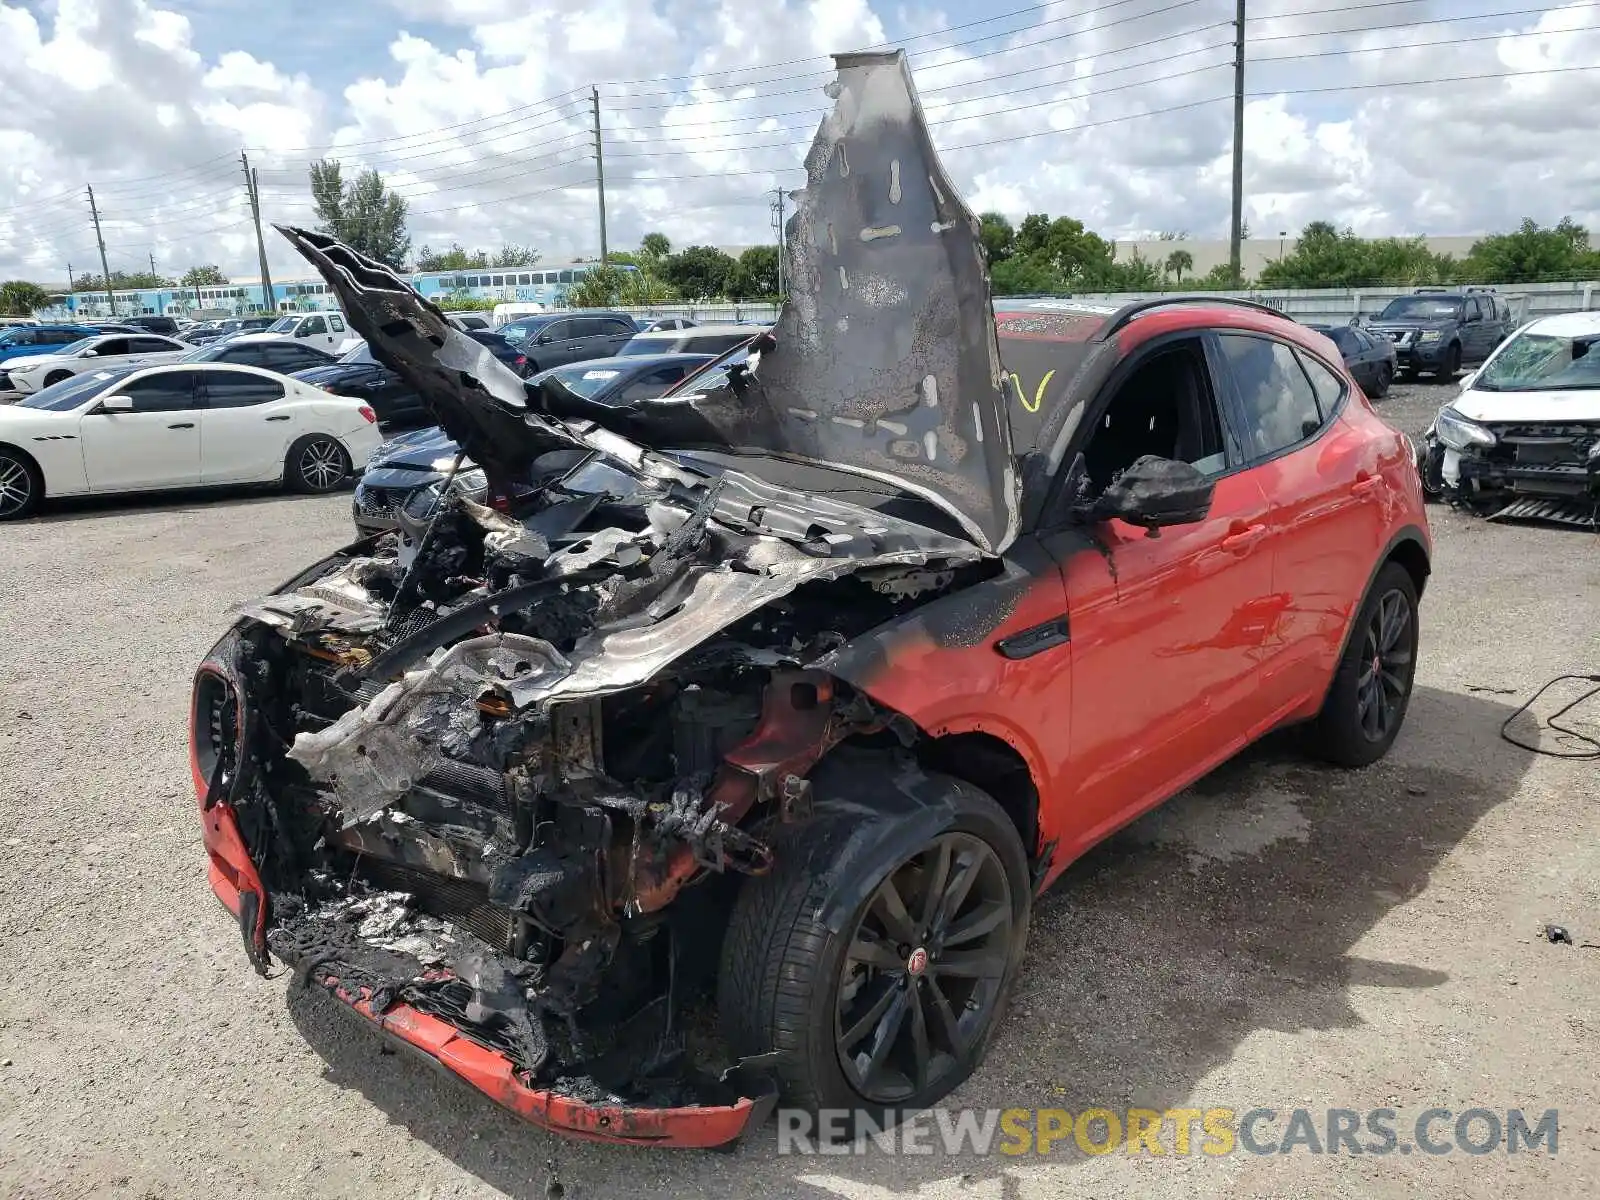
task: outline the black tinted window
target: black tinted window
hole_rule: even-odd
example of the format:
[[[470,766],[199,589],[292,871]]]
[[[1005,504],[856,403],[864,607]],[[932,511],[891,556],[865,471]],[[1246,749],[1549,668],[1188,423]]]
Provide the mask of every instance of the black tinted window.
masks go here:
[[[573,329],[577,322],[571,321],[558,321],[551,323],[538,331],[538,336],[553,341],[568,339],[575,336]]]
[[[274,380],[244,372],[205,372],[204,383],[208,406],[212,408],[247,407],[283,398],[284,387]]]
[[[600,318],[599,323],[601,327],[601,332],[609,336],[615,336],[619,335],[632,336],[636,330],[631,324],[618,318]]]
[[[330,360],[325,356],[317,353],[312,348],[289,344],[271,345],[264,348],[264,360],[262,364],[270,369],[285,371],[301,370],[325,364]]]
[[[571,336],[582,338],[603,336],[612,333],[611,323],[603,318],[574,318],[571,323],[576,331]]]
[[[130,338],[113,338],[102,342],[94,347],[99,357],[125,356],[131,353],[130,346]]]
[[[1336,410],[1345,390],[1345,384],[1341,378],[1308,354],[1300,353],[1299,357],[1306,374],[1311,382],[1318,406],[1320,422],[1325,423]]]
[[[130,339],[132,346],[132,353],[141,354],[171,352],[177,349],[174,344],[164,339],[156,337],[135,337]]]
[[[300,335],[318,335],[327,333],[327,323],[323,317],[311,317],[297,332]]]
[[[117,389],[117,393],[133,400],[134,412],[164,412],[188,410],[196,407],[194,392],[194,372],[185,370],[164,372],[140,378]]]
[[[83,335],[75,331],[59,330],[44,330],[38,336],[38,344],[64,345],[80,339]]]
[[[1338,327],[1330,331],[1328,335],[1343,355],[1351,355],[1359,352],[1360,345],[1353,330],[1346,327]]]
[[[1273,454],[1314,434],[1322,422],[1315,394],[1293,351],[1287,346],[1267,339],[1233,334],[1221,334],[1220,340],[1226,360],[1231,367],[1243,410],[1244,428],[1240,431],[1250,457],[1259,459]]]

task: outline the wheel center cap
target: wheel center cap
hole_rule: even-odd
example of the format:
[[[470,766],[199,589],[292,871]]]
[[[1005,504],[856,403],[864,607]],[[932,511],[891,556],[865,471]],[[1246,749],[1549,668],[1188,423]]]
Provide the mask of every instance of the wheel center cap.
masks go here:
[[[1372,665],[1374,673],[1382,673],[1382,661],[1381,656],[1375,656]]]
[[[913,977],[921,976],[925,971],[929,962],[929,956],[927,950],[922,947],[917,947],[910,954],[907,960],[906,967],[908,974]]]

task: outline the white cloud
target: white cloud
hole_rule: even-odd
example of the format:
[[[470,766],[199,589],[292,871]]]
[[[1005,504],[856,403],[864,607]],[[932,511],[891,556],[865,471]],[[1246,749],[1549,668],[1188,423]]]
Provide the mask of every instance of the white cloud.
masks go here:
[[[803,181],[797,168],[826,105],[827,53],[901,39],[909,50],[935,140],[974,208],[1073,215],[1109,237],[1183,228],[1198,238],[1225,235],[1231,173],[1231,0],[1058,3],[1000,20],[967,0],[940,13],[902,11],[881,0],[781,0],[754,10],[741,0],[602,0],[583,6],[539,0],[512,8],[485,0],[355,0],[326,25],[242,21],[235,6],[202,0],[56,0],[43,14],[0,0],[0,43],[8,47],[7,104],[0,108],[0,273],[53,280],[96,259],[81,188],[91,181],[104,208],[112,266],[131,270],[152,255],[170,273],[200,261],[252,276],[255,250],[236,156],[246,146],[259,169],[268,219],[309,221],[306,166],[324,154],[381,170],[410,201],[415,245],[534,243],[549,261],[597,252],[588,86],[600,86],[612,245],[660,228],[678,245],[767,240],[771,189]],[[1600,162],[1585,153],[1600,91],[1600,0],[1558,5],[1528,16],[1421,22],[1497,11],[1492,0],[1423,0],[1385,10],[1308,12],[1305,0],[1258,0],[1251,5],[1245,211],[1258,234],[1326,219],[1373,234],[1476,233],[1567,215],[1600,227]],[[1424,87],[1387,86],[1401,80],[1513,74]],[[277,271],[303,268],[277,243],[269,248]]]

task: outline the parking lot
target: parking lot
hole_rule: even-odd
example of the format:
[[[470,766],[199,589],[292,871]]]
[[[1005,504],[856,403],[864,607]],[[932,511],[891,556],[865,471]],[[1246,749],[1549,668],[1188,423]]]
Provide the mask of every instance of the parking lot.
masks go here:
[[[186,727],[190,675],[237,603],[261,593],[350,536],[349,496],[244,495],[61,506],[0,533],[0,1194],[11,1196],[688,1196],[917,1197],[1596,1195],[1600,1187],[1600,791],[1595,763],[1538,757],[1499,739],[1500,723],[1544,681],[1565,671],[1600,672],[1600,538],[1577,531],[1499,525],[1432,507],[1436,549],[1416,691],[1405,731],[1390,758],[1358,774],[1307,766],[1277,739],[1229,765],[1076,864],[1039,904],[1013,1009],[986,1063],[949,1103],[971,1107],[1373,1109],[1423,1109],[1560,1110],[1558,1153],[1085,1155],[1066,1138],[1047,1156],[781,1157],[771,1124],[731,1154],[645,1152],[561,1141],[514,1120],[456,1081],[427,1072],[281,973],[263,981],[249,970],[236,928],[207,889],[189,776]],[[1397,387],[1379,410],[1415,438],[1448,392],[1426,382]],[[1546,922],[1567,926],[1573,945],[1545,941]],[[1575,716],[1600,730],[1600,697]]]

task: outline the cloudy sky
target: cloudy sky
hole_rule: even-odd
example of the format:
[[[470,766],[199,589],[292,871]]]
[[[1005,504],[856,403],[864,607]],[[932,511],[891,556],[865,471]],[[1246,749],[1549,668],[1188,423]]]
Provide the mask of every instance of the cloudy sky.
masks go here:
[[[771,239],[771,189],[800,185],[803,151],[828,104],[829,52],[899,44],[909,52],[936,142],[974,209],[1074,215],[1109,237],[1182,230],[1197,238],[1225,237],[1229,204],[1233,0],[947,0],[941,8],[873,0],[521,0],[270,0],[0,0],[0,42],[7,54],[0,114],[0,276],[64,281],[66,268],[99,270],[83,186],[95,186],[112,269],[172,272],[214,261],[236,277],[254,276],[255,255],[238,156],[245,148],[259,171],[266,220],[309,221],[306,166],[321,155],[380,169],[410,203],[413,245],[532,243],[549,263],[598,253],[588,89],[600,89],[611,247],[630,247],[652,229],[676,243],[746,244]],[[1472,234],[1569,214],[1600,228],[1600,158],[1591,152],[1600,97],[1600,0],[1518,8],[1519,0],[1450,0],[1341,4],[1334,0],[1250,0],[1245,211],[1258,234],[1328,218],[1368,234]],[[268,249],[277,272],[304,269],[280,241]]]

